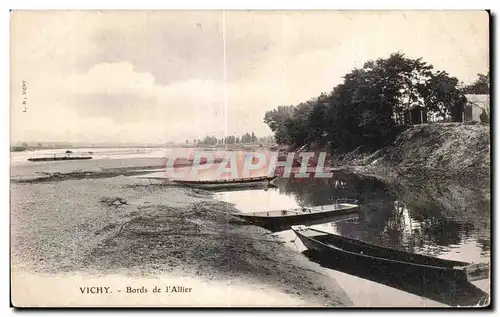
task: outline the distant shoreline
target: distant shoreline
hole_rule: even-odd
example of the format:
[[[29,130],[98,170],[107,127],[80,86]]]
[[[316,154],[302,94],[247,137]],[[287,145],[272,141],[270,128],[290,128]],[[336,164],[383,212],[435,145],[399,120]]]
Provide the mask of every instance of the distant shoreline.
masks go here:
[[[78,149],[83,148],[87,149],[120,148],[126,149],[127,148],[147,148],[151,149],[172,148],[186,148],[209,149],[227,149],[231,150],[236,149],[248,150],[261,149],[268,149],[273,147],[274,145],[251,143],[243,143],[241,144],[213,145],[200,144],[198,145],[174,144],[164,145],[75,145],[68,145],[64,146],[60,145],[48,146],[27,146],[27,147],[16,145],[10,147],[10,152],[23,152],[39,150],[55,150]]]

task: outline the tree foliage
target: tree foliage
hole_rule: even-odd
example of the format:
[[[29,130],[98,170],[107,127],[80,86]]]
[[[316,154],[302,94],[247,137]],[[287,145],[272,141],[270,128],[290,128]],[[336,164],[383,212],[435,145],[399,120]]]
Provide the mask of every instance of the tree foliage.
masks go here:
[[[393,53],[388,58],[365,62],[362,68],[354,69],[343,77],[343,82],[335,87],[330,93],[323,93],[318,97],[296,105],[281,106],[265,114],[264,121],[274,133],[276,142],[280,144],[299,145],[313,142],[329,146],[334,149],[349,150],[362,146],[368,148],[378,148],[393,140],[397,133],[410,123],[410,110],[417,106],[425,109],[426,113],[457,121],[460,120],[465,98],[458,87],[458,80],[445,72],[436,70],[420,58],[412,60],[401,53]]]
[[[482,74],[477,74],[478,76],[477,80],[471,84],[464,87],[462,90],[464,94],[489,94],[490,92],[490,82],[489,80],[490,74],[489,71],[486,75]]]
[[[240,137],[233,135],[228,135],[223,138],[218,138],[214,136],[206,136],[203,140],[199,140],[198,142],[199,144],[210,145],[215,145],[220,144],[218,145],[227,144],[252,143],[259,141],[258,140],[258,138],[253,131],[251,134],[250,133],[246,133],[244,134]],[[193,143],[196,144],[195,140],[193,140]],[[186,139],[186,143],[188,143],[187,141]]]
[[[460,91],[458,87],[458,79],[454,77],[450,77],[448,73],[444,71],[438,71],[429,78],[426,88],[423,94],[425,104],[430,112],[434,113],[443,118],[450,117],[452,121],[461,121],[462,115],[466,101],[465,97]]]
[[[277,108],[271,111],[266,112],[264,119],[264,123],[268,124],[271,130],[274,134],[275,139],[278,144],[288,144],[289,142],[287,132],[285,128],[285,122],[292,117],[294,112],[295,108],[294,106],[278,106]]]

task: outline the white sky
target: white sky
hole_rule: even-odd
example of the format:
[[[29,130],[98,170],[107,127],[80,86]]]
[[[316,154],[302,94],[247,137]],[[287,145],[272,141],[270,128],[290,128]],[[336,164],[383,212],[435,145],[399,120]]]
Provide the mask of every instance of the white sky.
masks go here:
[[[224,31],[222,11],[52,11],[38,12],[22,11],[11,13],[11,141],[138,142],[182,141],[207,135],[241,134],[254,131],[260,137],[271,133],[262,121],[265,112],[283,104],[295,104],[328,91],[342,81],[341,77],[355,67],[361,67],[366,60],[384,57],[399,50],[410,57],[419,57],[467,83],[473,81],[478,73],[486,73],[489,68],[489,17],[485,11],[307,11],[303,12],[253,11],[230,11],[225,13]],[[27,81],[27,111],[23,113],[21,81]],[[224,89],[224,36],[226,65],[226,89]],[[223,105],[227,91],[227,108]]]

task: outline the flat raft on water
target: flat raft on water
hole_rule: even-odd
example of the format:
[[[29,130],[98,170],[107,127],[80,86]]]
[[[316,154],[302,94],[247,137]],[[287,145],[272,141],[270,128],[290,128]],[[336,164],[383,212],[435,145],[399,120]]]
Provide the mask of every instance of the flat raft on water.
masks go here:
[[[359,205],[357,204],[357,200],[345,199],[338,199],[335,204],[319,206],[280,210],[249,213],[233,213],[232,215],[272,231],[288,230],[292,225],[301,224],[314,224],[337,220],[344,215],[350,215],[359,212]]]
[[[472,264],[467,262],[457,261],[444,259],[387,248],[334,234],[305,226],[292,226],[292,229],[298,237],[309,250],[317,252],[323,257],[327,257],[329,261],[347,261],[354,264],[392,274],[397,272],[401,273],[406,277],[417,277],[432,281],[445,280],[454,280],[460,282],[468,282],[488,278],[489,274],[489,264],[485,263]]]
[[[71,160],[85,160],[92,159],[92,156],[49,156],[45,157],[37,157],[29,158],[26,160],[34,162],[41,161],[52,161]]]

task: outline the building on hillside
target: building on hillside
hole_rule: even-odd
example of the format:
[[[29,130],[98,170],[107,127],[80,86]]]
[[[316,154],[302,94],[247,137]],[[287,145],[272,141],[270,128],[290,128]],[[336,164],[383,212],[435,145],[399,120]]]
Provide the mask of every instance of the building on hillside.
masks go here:
[[[490,96],[487,94],[467,94],[466,96],[467,102],[464,108],[463,117],[463,122],[470,121],[481,122],[481,116],[483,113],[487,115],[488,121],[490,116]]]
[[[407,124],[420,124],[427,123],[428,119],[427,118],[427,112],[425,108],[421,106],[416,105],[407,110],[404,115],[406,125]]]

